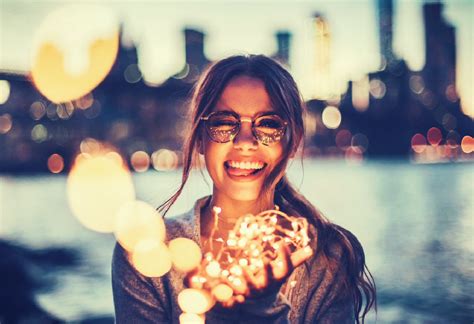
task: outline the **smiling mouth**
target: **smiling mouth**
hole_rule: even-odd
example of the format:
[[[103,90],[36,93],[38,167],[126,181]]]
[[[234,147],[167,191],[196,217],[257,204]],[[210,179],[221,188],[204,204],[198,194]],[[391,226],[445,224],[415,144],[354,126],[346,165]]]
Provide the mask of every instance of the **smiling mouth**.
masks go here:
[[[237,177],[245,177],[259,174],[264,170],[267,165],[266,163],[260,161],[252,162],[226,161],[224,164],[225,168],[229,175]]]

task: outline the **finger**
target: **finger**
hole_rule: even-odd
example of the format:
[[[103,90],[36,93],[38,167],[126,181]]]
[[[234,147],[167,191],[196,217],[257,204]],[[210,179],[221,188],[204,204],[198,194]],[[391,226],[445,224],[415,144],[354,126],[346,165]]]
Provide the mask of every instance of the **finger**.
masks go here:
[[[247,281],[244,277],[240,276],[234,276],[230,278],[232,279],[226,278],[226,280],[227,284],[233,289],[234,293],[234,295],[243,295],[248,294],[249,288],[247,282]]]
[[[222,306],[226,308],[230,308],[234,306],[235,302],[235,301],[234,297],[231,297],[231,298],[224,302],[221,302]]]
[[[199,279],[198,271],[197,270],[193,270],[187,274],[184,281],[186,286],[192,288],[198,288],[198,289],[202,288],[202,284]]]
[[[307,260],[313,255],[313,251],[310,246],[307,246],[303,248],[298,250],[297,250],[291,254],[291,262],[294,267],[297,267]]]
[[[277,251],[277,257],[272,263],[272,268],[273,276],[275,280],[279,281],[283,279],[293,271],[293,265],[291,261],[290,252],[287,246],[281,245]]]
[[[268,274],[266,268],[267,267],[264,267],[255,274],[249,269],[248,268],[244,268],[243,270],[244,278],[248,283],[249,289],[255,291],[259,291],[266,287],[268,284]]]

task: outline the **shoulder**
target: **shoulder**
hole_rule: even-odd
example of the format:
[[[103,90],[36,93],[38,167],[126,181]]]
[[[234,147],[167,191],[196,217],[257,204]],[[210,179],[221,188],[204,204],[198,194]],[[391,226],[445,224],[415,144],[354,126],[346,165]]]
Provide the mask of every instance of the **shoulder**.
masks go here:
[[[168,241],[178,237],[185,237],[189,238],[193,236],[194,230],[193,226],[195,222],[194,217],[193,210],[174,216],[165,218],[166,232],[166,236]]]
[[[200,240],[199,239],[200,223],[200,216],[201,208],[209,201],[209,196],[206,196],[197,200],[192,208],[186,212],[178,215],[169,217],[165,217],[165,221],[167,236],[166,234],[167,242],[171,240],[178,237],[183,237],[192,239],[196,241]]]

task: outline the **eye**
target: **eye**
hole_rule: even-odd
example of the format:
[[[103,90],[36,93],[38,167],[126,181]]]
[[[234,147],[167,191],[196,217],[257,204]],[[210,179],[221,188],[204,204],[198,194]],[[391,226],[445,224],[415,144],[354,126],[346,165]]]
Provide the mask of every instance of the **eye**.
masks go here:
[[[255,126],[259,131],[266,132],[273,132],[281,129],[284,128],[284,122],[280,117],[275,115],[270,115],[272,116],[263,116],[259,118],[255,121]]]
[[[238,127],[239,122],[234,116],[221,114],[222,115],[215,115],[210,117],[208,121],[209,125],[210,128],[215,129],[221,131],[231,130],[234,128]]]

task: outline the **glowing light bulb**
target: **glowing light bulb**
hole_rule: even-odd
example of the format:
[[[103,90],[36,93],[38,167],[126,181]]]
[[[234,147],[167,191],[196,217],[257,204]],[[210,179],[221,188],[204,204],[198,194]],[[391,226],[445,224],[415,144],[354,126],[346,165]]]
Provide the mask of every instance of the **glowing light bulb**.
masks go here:
[[[223,302],[227,301],[232,297],[233,293],[233,292],[232,288],[225,284],[217,284],[212,290],[212,294],[218,302]]]
[[[200,263],[202,258],[202,254],[200,249],[196,242],[192,240],[185,238],[177,238],[170,241],[169,246],[169,250],[171,254],[172,261],[175,268],[181,271],[186,272],[190,271],[197,267]]]
[[[122,205],[122,206],[117,214],[114,233],[117,240],[123,248],[130,252],[133,251],[136,245],[140,240],[147,239],[155,239],[162,242],[165,238],[166,233],[164,221],[159,213],[150,205],[142,201],[134,201]]]
[[[67,189],[69,205],[73,213],[82,224],[89,229],[101,232],[113,232],[115,225],[116,215],[122,205],[135,199],[134,187],[130,173],[123,164],[109,158],[103,154],[95,155],[90,155],[80,154],[70,172],[67,181]]]
[[[179,317],[179,323],[182,324],[205,324],[205,318],[204,314],[183,313],[182,313]]]
[[[142,240],[137,243],[131,257],[132,263],[137,270],[145,276],[150,277],[160,277],[167,273],[171,268],[172,263],[170,254],[166,245],[161,241],[150,239]]]
[[[208,311],[215,304],[215,300],[212,297],[210,293],[204,290],[200,289],[189,288],[181,291],[178,296],[178,303],[181,309],[186,313],[202,314]]]
[[[215,278],[220,276],[221,270],[220,264],[216,261],[212,261],[207,265],[206,270],[207,274],[212,277],[216,277]]]
[[[90,92],[106,77],[113,65],[118,51],[119,41],[118,21],[109,8],[88,5],[71,5],[62,7],[48,15],[37,30],[33,53],[31,74],[34,84],[41,93],[50,100],[56,103],[68,102],[79,98]]]

